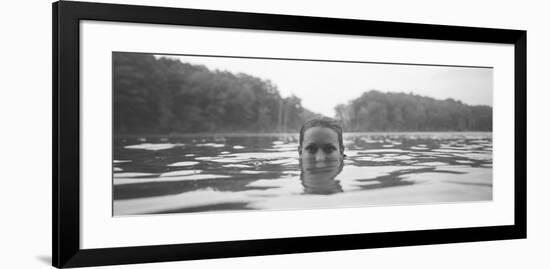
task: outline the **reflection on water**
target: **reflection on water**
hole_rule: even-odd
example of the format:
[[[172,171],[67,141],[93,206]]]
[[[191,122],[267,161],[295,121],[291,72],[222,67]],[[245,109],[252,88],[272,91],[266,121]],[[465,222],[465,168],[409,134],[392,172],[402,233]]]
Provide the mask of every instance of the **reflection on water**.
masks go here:
[[[343,170],[343,160],[324,161],[320,162],[304,160],[305,161],[300,161],[300,166],[301,170],[300,179],[304,188],[304,193],[309,194],[331,194],[343,192],[341,185],[340,186],[339,180],[335,179],[338,174]]]
[[[298,140],[297,135],[239,135],[188,137],[151,137],[117,138],[114,142],[113,183],[114,215],[124,215],[232,210],[299,209],[324,208],[473,201],[492,200],[492,133],[413,133],[357,134],[344,134],[345,152],[347,156],[343,161],[321,162],[300,161],[297,154]]]

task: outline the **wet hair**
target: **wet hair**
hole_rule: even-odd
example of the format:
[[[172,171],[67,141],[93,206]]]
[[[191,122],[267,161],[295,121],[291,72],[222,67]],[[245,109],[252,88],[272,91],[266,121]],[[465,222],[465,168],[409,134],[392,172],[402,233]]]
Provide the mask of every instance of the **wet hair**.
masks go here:
[[[340,123],[332,118],[326,117],[322,117],[318,118],[315,118],[308,121],[303,124],[300,130],[299,143],[298,151],[301,153],[302,144],[304,136],[306,130],[315,127],[323,127],[331,129],[336,132],[338,138],[340,153],[345,156],[344,153],[343,137],[342,132],[343,134],[343,129]]]

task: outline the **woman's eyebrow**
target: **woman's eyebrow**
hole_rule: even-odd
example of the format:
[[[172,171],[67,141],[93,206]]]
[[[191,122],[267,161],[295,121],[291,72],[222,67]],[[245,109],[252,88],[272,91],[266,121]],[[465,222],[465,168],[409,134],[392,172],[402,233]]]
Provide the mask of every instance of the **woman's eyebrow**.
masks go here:
[[[320,143],[310,142],[312,143],[308,143],[306,146],[306,147],[313,146],[322,146],[320,147],[327,146],[334,146],[337,144],[331,143]]]

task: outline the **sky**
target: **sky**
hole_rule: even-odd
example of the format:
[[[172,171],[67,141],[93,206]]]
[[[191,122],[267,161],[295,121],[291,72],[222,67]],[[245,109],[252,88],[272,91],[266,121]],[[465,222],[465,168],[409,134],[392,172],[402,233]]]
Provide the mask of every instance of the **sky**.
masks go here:
[[[283,97],[294,95],[300,98],[304,107],[312,111],[330,117],[334,117],[334,107],[339,104],[345,104],[358,97],[364,92],[371,90],[377,90],[383,92],[399,92],[412,93],[437,99],[443,99],[452,98],[471,105],[492,105],[493,99],[493,68],[433,66],[393,64],[336,62],[292,60],[258,59],[240,58],[162,55],[162,57],[176,58],[183,62],[205,66],[211,70],[229,71],[235,74],[244,73],[266,80],[270,80],[276,86]]]

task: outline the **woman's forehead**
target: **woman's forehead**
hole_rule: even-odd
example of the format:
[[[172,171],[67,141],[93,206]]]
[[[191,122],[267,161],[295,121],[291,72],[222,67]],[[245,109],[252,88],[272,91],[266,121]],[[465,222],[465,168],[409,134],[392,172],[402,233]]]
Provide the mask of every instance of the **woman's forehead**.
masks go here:
[[[338,135],[335,130],[332,129],[327,127],[319,127],[315,126],[317,127],[312,127],[307,129],[304,134],[303,143],[305,144],[309,144],[313,143],[318,144],[338,144]]]

